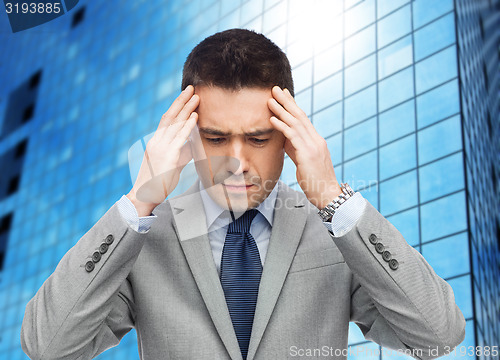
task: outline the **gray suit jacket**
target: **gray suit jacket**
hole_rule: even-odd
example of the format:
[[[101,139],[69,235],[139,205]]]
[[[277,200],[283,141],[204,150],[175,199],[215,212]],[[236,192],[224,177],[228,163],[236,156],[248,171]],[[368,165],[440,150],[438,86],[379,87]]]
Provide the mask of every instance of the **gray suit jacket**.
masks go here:
[[[118,343],[130,329],[137,329],[140,359],[242,359],[207,236],[205,216],[198,189],[195,185],[183,195],[159,205],[154,212],[158,217],[147,234],[140,234],[132,230],[122,218],[115,204],[66,255],[27,306],[21,334],[22,348],[32,359],[90,359]],[[444,353],[459,344],[464,338],[465,321],[455,302],[451,287],[437,275],[418,252],[408,245],[400,233],[374,208],[368,204],[362,216],[352,230],[342,237],[332,237],[321,221],[316,210],[303,195],[280,183],[271,238],[263,270],[249,350],[247,359],[288,359],[315,349],[328,349],[333,358],[345,359],[349,321],[356,322],[367,339],[393,349],[422,349],[414,353],[422,358],[431,358]],[[91,272],[84,266],[106,240],[111,243]],[[380,242],[400,264],[394,270],[376,249],[374,242]],[[318,358],[325,355],[314,351]]]

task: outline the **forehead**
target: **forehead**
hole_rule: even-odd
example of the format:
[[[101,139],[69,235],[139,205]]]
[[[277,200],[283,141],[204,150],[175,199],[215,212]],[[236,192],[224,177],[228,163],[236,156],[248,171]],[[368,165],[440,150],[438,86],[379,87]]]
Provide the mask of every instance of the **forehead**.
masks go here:
[[[253,88],[245,88],[236,91],[224,89],[217,87],[200,86],[195,88],[195,92],[200,96],[200,103],[197,110],[199,117],[198,123],[199,127],[210,127],[233,133],[245,133],[257,130],[273,128],[269,120],[272,114],[268,107],[267,102],[272,96],[271,89]]]

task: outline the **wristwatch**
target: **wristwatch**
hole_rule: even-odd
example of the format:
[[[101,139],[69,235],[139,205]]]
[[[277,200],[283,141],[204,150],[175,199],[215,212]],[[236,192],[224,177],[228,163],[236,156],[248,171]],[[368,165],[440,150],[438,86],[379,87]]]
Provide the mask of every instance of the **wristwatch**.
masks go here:
[[[319,216],[322,218],[323,222],[327,222],[331,220],[336,210],[346,201],[354,195],[354,192],[350,186],[346,183],[342,183],[341,186],[342,193],[334,199],[322,209],[318,211]]]

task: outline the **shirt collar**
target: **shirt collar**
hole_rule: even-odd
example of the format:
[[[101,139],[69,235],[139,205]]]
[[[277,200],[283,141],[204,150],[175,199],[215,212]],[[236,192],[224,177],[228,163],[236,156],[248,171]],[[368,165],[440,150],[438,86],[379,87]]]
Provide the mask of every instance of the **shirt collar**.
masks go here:
[[[203,186],[203,184],[199,180],[200,191],[205,211],[206,218],[207,224],[207,229],[209,229],[225,210],[213,200]],[[268,223],[272,226],[274,217],[274,210],[277,197],[278,189],[278,182],[277,182],[271,192],[262,203],[259,204],[256,208],[262,216],[266,219]]]

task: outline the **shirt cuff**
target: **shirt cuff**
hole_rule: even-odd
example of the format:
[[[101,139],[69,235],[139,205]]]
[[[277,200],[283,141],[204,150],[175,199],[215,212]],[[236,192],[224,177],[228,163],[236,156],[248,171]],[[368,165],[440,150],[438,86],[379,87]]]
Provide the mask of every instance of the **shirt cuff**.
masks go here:
[[[135,207],[129,199],[124,195],[116,203],[119,211],[122,217],[128,224],[133,230],[139,233],[147,233],[157,216],[153,214],[149,216],[139,217],[137,211]]]
[[[337,209],[335,213],[330,222],[323,222],[329,231],[336,237],[342,236],[351,230],[363,213],[366,205],[366,199],[358,192],[357,192]]]

